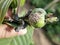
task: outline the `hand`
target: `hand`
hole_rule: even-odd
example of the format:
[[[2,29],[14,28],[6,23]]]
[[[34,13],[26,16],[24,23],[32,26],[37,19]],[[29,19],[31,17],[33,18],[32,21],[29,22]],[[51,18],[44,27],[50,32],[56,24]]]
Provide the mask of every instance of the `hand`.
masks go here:
[[[19,35],[23,35],[27,33],[27,30],[25,29],[22,30],[22,28],[19,32],[15,32],[14,28],[12,28],[12,27],[5,24],[1,24],[3,25],[0,25],[0,38],[6,38],[13,37]]]
[[[19,32],[16,32],[14,29],[14,28],[5,24],[1,24],[3,25],[0,25],[0,38],[6,38],[13,37],[19,35],[23,35],[27,33],[27,30],[25,29],[22,30],[21,28]],[[12,17],[12,9],[8,9],[8,11],[6,13],[5,18],[9,19],[10,18]]]

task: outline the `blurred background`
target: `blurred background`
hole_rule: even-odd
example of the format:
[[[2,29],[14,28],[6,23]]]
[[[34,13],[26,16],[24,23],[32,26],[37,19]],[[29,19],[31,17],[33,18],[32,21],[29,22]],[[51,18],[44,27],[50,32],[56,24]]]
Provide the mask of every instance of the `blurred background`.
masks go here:
[[[21,6],[23,7],[19,7],[19,11],[21,13],[19,13],[21,18],[22,15],[25,15],[30,9],[39,8],[43,8],[47,13],[46,18],[49,18],[45,21],[50,21],[42,28],[36,28],[34,30],[32,26],[28,26],[27,29],[27,34],[22,36],[18,36],[11,38],[9,38],[5,39],[7,38],[1,39],[0,40],[0,45],[60,45],[60,0],[25,0],[25,3],[24,2],[23,0],[21,0],[21,5],[19,6]],[[54,22],[55,18],[53,17],[57,17],[58,18],[58,22],[57,20],[55,21]],[[5,13],[4,10],[1,12]],[[0,6],[1,8],[1,4],[0,2]],[[23,5],[24,3],[24,6],[22,6]],[[13,0],[15,1],[17,0]],[[1,22],[1,18],[0,20]],[[1,0],[0,1],[1,3]],[[3,0],[3,1],[4,1],[5,0]],[[6,1],[7,1],[8,0],[6,0]],[[9,1],[10,1],[11,0],[9,0]],[[8,8],[8,5],[7,6]],[[4,7],[4,9],[5,9],[5,8]],[[7,9],[7,8],[6,7],[6,9]]]

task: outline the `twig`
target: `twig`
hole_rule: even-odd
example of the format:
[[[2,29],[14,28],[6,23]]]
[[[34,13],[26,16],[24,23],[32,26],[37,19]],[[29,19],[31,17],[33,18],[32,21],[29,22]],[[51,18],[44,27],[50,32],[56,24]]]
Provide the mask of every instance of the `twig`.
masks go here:
[[[60,0],[54,0],[52,2],[47,5],[44,9],[46,10],[57,3],[59,1],[60,1]]]

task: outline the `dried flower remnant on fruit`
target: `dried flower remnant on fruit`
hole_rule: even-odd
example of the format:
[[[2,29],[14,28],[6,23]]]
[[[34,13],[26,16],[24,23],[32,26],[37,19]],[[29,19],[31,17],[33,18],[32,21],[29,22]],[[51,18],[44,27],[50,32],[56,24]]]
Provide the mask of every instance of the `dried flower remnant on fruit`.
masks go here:
[[[50,22],[51,23],[59,21],[58,17],[57,17],[52,13],[48,13],[46,16],[46,22]]]
[[[59,21],[60,20],[56,17],[50,17],[52,18],[48,18],[47,17],[46,22],[50,22],[51,23]]]

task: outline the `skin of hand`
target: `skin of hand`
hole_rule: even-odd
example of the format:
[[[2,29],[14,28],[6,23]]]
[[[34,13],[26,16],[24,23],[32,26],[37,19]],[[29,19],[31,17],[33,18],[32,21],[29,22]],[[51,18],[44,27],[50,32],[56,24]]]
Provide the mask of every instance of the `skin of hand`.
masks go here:
[[[8,38],[13,37],[19,35],[23,35],[27,33],[27,29],[26,28],[24,29],[20,29],[19,32],[16,32],[13,27],[10,26],[6,24],[1,24],[0,27],[0,38]],[[12,14],[12,10],[11,9],[7,11],[5,18],[9,18]]]

